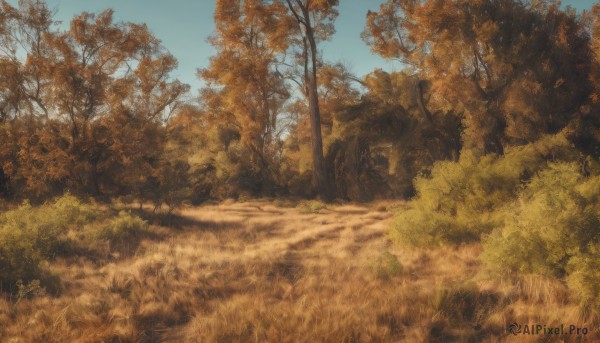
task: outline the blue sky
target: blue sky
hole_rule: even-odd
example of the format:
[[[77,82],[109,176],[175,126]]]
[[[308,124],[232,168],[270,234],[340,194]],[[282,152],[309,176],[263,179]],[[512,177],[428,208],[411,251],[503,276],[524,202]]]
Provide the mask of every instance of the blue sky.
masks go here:
[[[208,66],[209,57],[216,51],[205,41],[214,29],[213,21],[214,1],[206,0],[173,0],[169,1],[161,0],[47,0],[48,5],[57,11],[56,18],[67,27],[72,17],[84,11],[98,12],[108,8],[114,8],[116,21],[145,22],[163,44],[179,61],[179,69],[172,75],[180,80],[191,85],[193,94],[203,83],[196,76],[196,69]],[[383,0],[340,0],[339,10],[340,14],[336,22],[336,33],[331,42],[322,45],[325,59],[329,61],[343,61],[357,76],[363,76],[376,68],[391,70],[397,66],[371,53],[360,37],[365,24],[365,17],[367,10],[376,10]],[[594,0],[564,0],[562,4],[574,6],[579,10],[591,8]],[[19,0],[8,0],[15,6]]]

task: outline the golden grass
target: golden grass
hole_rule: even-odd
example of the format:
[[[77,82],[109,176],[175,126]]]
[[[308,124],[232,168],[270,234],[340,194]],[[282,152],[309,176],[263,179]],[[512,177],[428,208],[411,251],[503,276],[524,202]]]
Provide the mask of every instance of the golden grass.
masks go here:
[[[276,206],[270,201],[230,202],[186,209],[181,212],[187,224],[178,229],[163,229],[160,236],[142,241],[135,252],[98,261],[80,257],[55,261],[52,267],[64,282],[61,296],[46,296],[17,302],[0,298],[0,341],[5,342],[408,342],[488,342],[539,341],[541,336],[512,337],[505,330],[511,322],[577,325],[589,327],[587,341],[600,341],[598,314],[583,312],[570,300],[565,286],[559,281],[527,276],[514,280],[495,280],[482,277],[479,256],[482,247],[477,244],[408,250],[392,245],[387,235],[387,224],[391,217],[390,208],[402,208],[400,203],[378,203],[367,206],[349,205],[331,205],[317,213],[301,213],[292,206]],[[396,257],[402,266],[402,271],[382,278],[372,264],[386,252]]]

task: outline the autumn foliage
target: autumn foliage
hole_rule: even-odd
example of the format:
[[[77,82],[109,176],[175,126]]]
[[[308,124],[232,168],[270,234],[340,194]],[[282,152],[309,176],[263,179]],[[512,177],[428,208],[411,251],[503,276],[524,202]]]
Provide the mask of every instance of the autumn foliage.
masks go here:
[[[24,1],[16,9],[3,1],[2,32],[4,51],[0,64],[10,72],[2,74],[2,118],[0,154],[5,193],[13,196],[40,199],[69,190],[74,193],[98,196],[113,196],[131,193],[143,197],[148,183],[152,182],[155,171],[161,167],[165,138],[164,122],[177,106],[181,97],[189,87],[169,78],[169,74],[177,65],[177,61],[160,46],[160,41],[143,25],[113,22],[113,12],[108,10],[98,14],[84,13],[73,18],[67,31],[58,30],[46,5],[40,1]]]

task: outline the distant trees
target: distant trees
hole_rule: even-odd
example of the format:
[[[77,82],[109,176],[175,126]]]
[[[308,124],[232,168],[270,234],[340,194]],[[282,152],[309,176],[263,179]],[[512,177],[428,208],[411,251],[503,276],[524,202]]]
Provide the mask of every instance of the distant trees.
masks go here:
[[[429,168],[436,160],[454,160],[458,155],[461,148],[460,136],[462,129],[459,116],[451,110],[439,110],[424,116],[420,109],[423,103],[427,104],[431,95],[427,90],[419,89],[421,81],[417,77],[404,72],[385,73],[379,69],[366,76],[363,83],[364,93],[359,100],[339,107],[334,116],[334,132],[332,136],[337,140],[338,150],[330,149],[328,153],[332,158],[343,151],[346,162],[339,161],[335,164],[337,185],[344,179],[347,186],[343,187],[338,186],[338,190],[342,195],[341,188],[351,189],[358,187],[365,187],[357,194],[345,194],[347,198],[368,200],[377,195],[392,196],[409,196],[413,193],[412,180],[421,170]],[[362,163],[348,163],[358,155],[362,157]],[[350,178],[357,170],[362,170],[360,177]],[[347,169],[353,164],[354,168]]]
[[[152,171],[160,164],[162,147],[165,138],[163,124],[166,115],[175,109],[188,86],[169,79],[169,74],[177,65],[176,60],[161,48],[159,40],[152,35],[145,25],[112,22],[113,12],[108,10],[99,14],[83,13],[72,20],[69,29],[63,32],[57,30],[50,11],[43,1],[20,1],[16,8],[2,0],[0,68],[9,71],[0,75],[0,107],[2,115],[0,158],[2,171],[14,191],[36,197],[59,193],[65,189],[95,195],[113,195],[133,192],[140,197]]]
[[[274,195],[370,200],[377,196],[412,196],[414,176],[427,177],[436,160],[458,161],[463,149],[473,150],[478,157],[491,153],[500,155],[513,146],[525,145],[561,131],[582,153],[581,161],[600,155],[599,125],[600,79],[598,57],[599,7],[584,15],[562,9],[553,1],[484,0],[480,1],[388,0],[375,12],[369,12],[362,37],[376,55],[401,60],[407,67],[401,72],[374,71],[361,80],[340,64],[324,61],[319,50],[320,43],[333,37],[339,0],[216,0],[215,31],[209,39],[216,51],[208,66],[197,71],[206,84],[196,102],[182,100],[189,87],[169,77],[178,64],[144,24],[114,22],[112,10],[75,16],[66,30],[59,30],[47,5],[41,0],[22,0],[16,8],[0,0],[0,196],[40,199],[67,191],[104,198],[126,195],[131,199],[177,204],[187,199],[197,203],[210,198]]]

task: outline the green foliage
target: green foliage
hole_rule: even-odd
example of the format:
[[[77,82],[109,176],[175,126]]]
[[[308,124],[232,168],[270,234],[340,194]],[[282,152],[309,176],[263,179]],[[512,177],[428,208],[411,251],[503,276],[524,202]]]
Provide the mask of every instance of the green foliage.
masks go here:
[[[307,214],[312,213],[318,213],[322,210],[326,208],[326,204],[321,201],[316,200],[313,200],[309,201],[303,201],[298,204],[296,208],[300,211],[299,212]]]
[[[98,239],[105,239],[112,243],[124,243],[128,241],[137,239],[138,238],[147,231],[148,225],[144,220],[128,212],[121,211],[118,216],[109,221],[108,223],[102,226],[94,233],[94,237]]]
[[[504,156],[488,155],[480,157],[464,150],[458,162],[436,162],[429,176],[420,176],[414,182],[419,196],[409,205],[408,210],[400,211],[393,221],[392,234],[399,242],[417,246],[439,244],[446,242],[457,243],[482,240],[484,251],[480,258],[494,274],[503,275],[518,273],[530,273],[556,278],[565,278],[575,297],[584,304],[600,304],[598,285],[600,281],[597,271],[600,259],[600,174],[597,162],[584,158],[572,148],[562,134],[546,137],[536,143],[508,149]]]
[[[392,234],[398,241],[411,245],[427,245],[445,242],[465,242],[478,240],[482,234],[489,233],[496,227],[503,225],[506,216],[502,209],[517,198],[518,192],[529,178],[547,165],[546,158],[550,155],[567,159],[574,159],[576,154],[568,148],[568,144],[562,135],[548,137],[534,144],[508,149],[505,155],[501,156],[491,154],[480,157],[468,150],[463,151],[458,162],[444,161],[436,162],[429,175],[418,176],[414,181],[417,192],[416,200],[412,201],[408,210],[399,212],[393,222]]]
[[[414,181],[418,196],[407,211],[403,211],[395,218],[392,232],[398,240],[414,245],[435,244],[445,241],[456,242],[477,240],[481,233],[488,232],[499,223],[494,211],[513,198],[520,181],[520,176],[526,172],[527,168],[535,168],[535,164],[529,163],[526,158],[508,162],[506,157],[497,157],[492,154],[479,159],[468,151],[464,151],[458,163],[446,161],[436,163],[431,172],[431,177],[420,176]]]
[[[81,226],[97,218],[96,211],[92,205],[84,204],[75,197],[69,194],[63,196],[56,199],[50,207],[50,211],[60,214],[63,220],[70,225],[74,225]]]
[[[517,272],[538,274],[553,277],[565,277],[576,298],[583,302],[599,304],[598,286],[600,279],[597,272],[600,261],[600,206],[597,200],[600,193],[600,175],[587,177],[582,174],[580,166],[575,163],[550,163],[547,169],[540,171],[522,191],[517,202],[513,203],[502,212],[506,219],[503,226],[493,231],[484,241],[484,252],[481,257],[491,270],[503,273]]]
[[[70,228],[77,228],[94,219],[95,215],[92,207],[84,204],[71,195],[66,195],[40,207],[32,207],[28,202],[24,202],[19,208],[0,214],[0,280],[4,290],[11,290],[15,287],[18,280],[29,282],[36,279],[49,282],[50,276],[43,265],[44,261],[53,258],[56,254],[64,253],[68,242],[66,235]]]
[[[600,244],[596,244],[589,247],[589,252],[580,254],[571,258],[567,265],[567,283],[573,295],[574,300],[579,302],[583,306],[591,306],[600,309],[600,273],[597,272],[600,270]]]
[[[377,278],[384,279],[388,279],[392,277],[397,276],[402,274],[404,270],[402,265],[396,256],[386,251],[372,261],[372,268]]]

